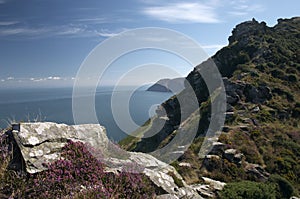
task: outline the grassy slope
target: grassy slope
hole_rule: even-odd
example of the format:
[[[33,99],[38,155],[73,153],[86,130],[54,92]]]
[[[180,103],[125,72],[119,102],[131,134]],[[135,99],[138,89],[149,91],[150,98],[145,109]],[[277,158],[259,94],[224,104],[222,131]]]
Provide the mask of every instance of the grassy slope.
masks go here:
[[[240,103],[234,107],[235,116],[233,120],[225,122],[230,129],[229,133],[223,133],[220,138],[221,141],[227,144],[229,148],[236,148],[246,156],[246,160],[251,163],[257,163],[264,166],[266,170],[272,174],[279,174],[293,184],[296,189],[300,190],[300,180],[299,182],[300,170],[300,18],[294,18],[287,20],[279,20],[279,24],[271,28],[267,27],[265,23],[259,23],[255,21],[247,22],[237,26],[233,31],[233,35],[229,39],[229,45],[215,54],[213,58],[223,76],[229,78],[232,82],[241,81],[252,85],[256,87],[263,85],[268,86],[271,90],[273,95],[271,99],[261,104],[255,104],[242,99]],[[228,182],[246,179],[248,178],[243,169],[232,163],[227,162],[223,160],[215,162],[216,167],[209,172],[201,167],[203,160],[199,159],[197,155],[202,142],[201,135],[194,142],[181,158],[173,164],[185,178],[189,182],[196,182],[204,175]],[[169,142],[176,132],[174,130],[164,137],[158,146],[160,147]],[[194,87],[196,91],[204,85],[193,85],[197,78],[192,71],[187,78]],[[126,138],[126,146],[136,146],[136,142],[142,142],[145,140]],[[187,162],[191,163],[193,169],[182,168],[178,166],[178,162]],[[204,99],[199,100],[202,105],[202,110],[207,111],[204,105],[209,103]],[[246,124],[249,130],[245,132],[238,127]],[[257,106],[261,109],[256,114],[250,110]],[[259,125],[247,122],[248,118],[254,119]],[[200,130],[199,135],[203,134],[203,129]],[[143,133],[143,129],[139,129],[139,133]],[[176,110],[168,110],[171,112],[176,113]],[[205,114],[201,114],[204,121]]]

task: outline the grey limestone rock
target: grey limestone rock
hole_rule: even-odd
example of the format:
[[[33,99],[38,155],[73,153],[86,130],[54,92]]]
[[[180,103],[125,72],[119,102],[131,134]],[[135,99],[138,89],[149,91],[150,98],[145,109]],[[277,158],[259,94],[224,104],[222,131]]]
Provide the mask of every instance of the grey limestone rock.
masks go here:
[[[175,168],[163,162],[148,154],[143,153],[123,151],[112,144],[107,137],[106,132],[104,127],[98,124],[90,124],[74,125],[70,126],[65,124],[59,124],[48,122],[42,122],[40,123],[24,123],[13,125],[12,129],[6,132],[13,138],[15,145],[20,149],[15,153],[19,153],[24,161],[18,163],[22,165],[25,162],[25,170],[29,173],[36,173],[47,169],[44,165],[44,163],[51,163],[61,158],[61,149],[66,145],[68,141],[77,141],[85,143],[88,146],[94,149],[90,151],[93,155],[97,155],[98,153],[93,154],[93,151],[101,151],[101,160],[103,160],[106,166],[105,171],[114,173],[123,170],[130,172],[143,172],[153,183],[157,187],[170,195],[161,196],[161,198],[201,198],[197,192],[191,186],[187,185],[181,176],[177,172]],[[174,178],[182,182],[182,186],[176,185]],[[128,165],[132,165],[129,169]]]

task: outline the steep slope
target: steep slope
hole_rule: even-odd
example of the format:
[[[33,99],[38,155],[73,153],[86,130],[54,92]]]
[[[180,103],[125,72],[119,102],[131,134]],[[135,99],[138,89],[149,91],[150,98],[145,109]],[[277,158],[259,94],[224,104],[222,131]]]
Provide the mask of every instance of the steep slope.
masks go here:
[[[199,180],[201,176],[207,176],[219,180],[228,182],[242,180],[265,181],[279,178],[288,183],[300,191],[300,83],[300,17],[288,19],[279,19],[278,24],[273,27],[269,27],[263,22],[259,23],[255,20],[245,22],[238,25],[233,29],[232,34],[229,38],[229,44],[218,52],[211,58],[217,66],[223,78],[227,96],[227,106],[226,121],[222,133],[210,154],[203,159],[198,157],[198,153],[208,126],[211,115],[210,98],[205,82],[197,71],[207,63],[205,62],[196,67],[186,78],[195,92],[200,105],[200,109],[190,110],[187,114],[181,115],[179,103],[176,96],[168,100],[161,105],[166,111],[165,115],[158,110],[158,116],[149,120],[144,126],[134,133],[142,137],[154,131],[157,122],[166,116],[167,120],[164,127],[158,134],[148,138],[138,138],[128,137],[120,143],[124,148],[135,151],[150,152],[162,147],[171,141],[179,130],[184,129],[197,130],[197,137],[192,144],[177,161],[173,164],[188,182],[194,182]],[[183,91],[179,95],[189,98],[190,93]],[[189,163],[190,168],[179,166],[181,162]],[[282,187],[278,186],[279,192],[285,193]],[[197,124],[199,120],[199,129],[193,129]],[[274,177],[274,173],[280,177]],[[182,120],[186,122],[180,124]]]

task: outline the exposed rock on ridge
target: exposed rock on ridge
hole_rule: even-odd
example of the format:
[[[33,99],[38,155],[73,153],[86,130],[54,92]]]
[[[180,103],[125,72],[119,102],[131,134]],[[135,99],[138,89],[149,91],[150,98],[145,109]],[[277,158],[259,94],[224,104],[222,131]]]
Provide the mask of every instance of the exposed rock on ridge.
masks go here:
[[[20,158],[12,160],[11,164],[16,166],[10,168],[21,169],[23,163],[24,163],[23,168],[29,173],[35,173],[46,169],[43,163],[50,163],[60,159],[60,153],[62,148],[66,145],[69,140],[83,142],[88,146],[93,148],[92,152],[97,156],[99,151],[101,151],[101,158],[107,167],[105,172],[116,172],[125,169],[127,164],[137,165],[136,168],[143,172],[154,184],[156,186],[171,196],[182,198],[202,198],[198,194],[196,189],[186,184],[182,178],[173,167],[155,158],[148,154],[132,152],[126,152],[119,149],[109,141],[106,135],[105,128],[97,124],[86,124],[69,126],[64,124],[59,124],[47,122],[43,123],[23,123],[13,125],[12,129],[6,132],[9,136],[11,143],[14,144],[14,148],[19,150],[14,151],[14,156]],[[181,186],[177,185],[174,178],[182,182]],[[210,192],[214,192],[215,188],[209,187]],[[134,170],[134,168],[130,168],[130,172]]]

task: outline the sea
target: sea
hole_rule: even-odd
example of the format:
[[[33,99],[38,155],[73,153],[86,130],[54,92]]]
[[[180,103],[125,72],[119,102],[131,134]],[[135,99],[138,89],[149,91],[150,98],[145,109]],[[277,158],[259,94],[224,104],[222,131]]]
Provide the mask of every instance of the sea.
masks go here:
[[[63,123],[71,125],[74,124],[72,109],[72,88],[12,88],[10,89],[0,89],[0,129],[6,129],[11,123],[18,122],[36,122],[50,122]],[[120,129],[114,118],[111,107],[112,103],[111,100],[114,92],[117,92],[121,95],[117,95],[114,102],[126,105],[127,106],[132,120],[139,126],[145,123],[149,118],[155,114],[155,108],[160,104],[172,96],[172,93],[164,92],[158,92],[148,91],[144,88],[135,90],[125,87],[117,91],[112,88],[114,87],[102,87],[96,89],[95,96],[95,108],[99,123],[106,128],[107,134],[110,139],[117,142],[128,135]],[[123,98],[118,96],[130,95],[130,101],[128,105],[125,104]]]

